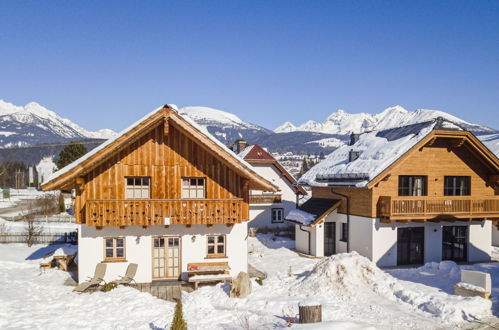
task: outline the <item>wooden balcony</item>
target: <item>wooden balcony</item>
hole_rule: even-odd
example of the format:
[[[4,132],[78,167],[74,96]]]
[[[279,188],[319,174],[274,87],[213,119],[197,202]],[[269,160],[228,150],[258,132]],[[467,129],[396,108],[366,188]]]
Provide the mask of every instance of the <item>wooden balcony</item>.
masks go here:
[[[92,226],[124,226],[139,225],[143,226],[154,225],[165,225],[164,218],[170,218],[170,224],[228,224],[239,223],[244,220],[248,220],[248,208],[242,199],[136,199],[114,200],[97,200],[87,200],[84,209],[86,224]]]
[[[282,197],[279,193],[274,195],[271,194],[267,195],[261,194],[259,195],[250,195],[250,196],[249,200],[250,204],[268,204],[281,203]]]
[[[440,197],[418,196],[397,196],[393,197],[389,196],[381,196],[378,202],[377,212],[379,217],[383,219],[396,220],[431,219],[443,217],[463,219],[476,218],[499,218],[499,196],[448,196]]]

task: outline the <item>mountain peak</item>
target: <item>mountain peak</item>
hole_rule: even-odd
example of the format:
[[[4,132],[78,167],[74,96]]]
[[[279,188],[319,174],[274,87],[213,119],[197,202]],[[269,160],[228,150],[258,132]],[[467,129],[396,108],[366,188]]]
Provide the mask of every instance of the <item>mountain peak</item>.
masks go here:
[[[275,133],[282,133],[291,132],[295,130],[296,129],[295,125],[288,121],[287,121],[281,125],[274,130]]]

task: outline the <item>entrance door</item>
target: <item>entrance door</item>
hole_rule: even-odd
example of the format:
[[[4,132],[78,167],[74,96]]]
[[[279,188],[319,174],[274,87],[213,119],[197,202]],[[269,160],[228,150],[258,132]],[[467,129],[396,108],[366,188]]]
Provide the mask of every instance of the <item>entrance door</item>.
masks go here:
[[[468,226],[443,226],[442,233],[442,260],[463,261],[467,261],[467,236]]]
[[[397,233],[397,265],[424,264],[424,227],[411,227],[407,228],[398,228]]]
[[[334,222],[325,222],[324,225],[324,256],[329,256],[335,254],[335,241],[336,223]]]
[[[180,237],[153,237],[153,279],[178,278],[180,275]]]

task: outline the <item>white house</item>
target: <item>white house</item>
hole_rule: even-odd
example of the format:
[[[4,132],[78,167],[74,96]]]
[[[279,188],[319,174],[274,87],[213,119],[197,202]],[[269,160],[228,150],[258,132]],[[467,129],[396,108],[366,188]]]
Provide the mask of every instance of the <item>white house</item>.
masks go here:
[[[79,224],[78,237],[78,273],[80,282],[92,276],[98,263],[107,263],[105,280],[110,281],[124,275],[127,267],[131,263],[139,264],[135,281],[141,283],[168,279],[173,280],[184,279],[200,268],[236,276],[240,271],[247,271],[247,222],[249,218],[249,191],[255,189],[276,191],[277,187],[255,172],[253,168],[190,119],[179,114],[173,106],[167,105],[156,110],[78,160],[50,176],[42,186],[44,190],[76,189],[76,219]]]
[[[356,251],[374,261],[380,266],[420,264],[432,261],[451,260],[463,262],[489,261],[491,252],[491,231],[494,220],[499,218],[499,159],[472,134],[449,122],[438,120],[381,131],[375,131],[359,135],[352,135],[351,143],[336,150],[306,173],[298,182],[312,187],[312,198],[297,210],[291,212],[285,217],[296,224],[296,249],[304,253],[319,256],[329,255],[341,252]]]
[[[238,144],[242,151],[237,155],[250,164],[256,172],[268,179],[279,188],[277,192],[258,190],[250,190],[250,218],[249,227],[271,229],[290,227],[289,223],[284,221],[284,215],[296,208],[299,198],[307,193],[302,187],[298,186],[296,181],[292,175],[268,152],[259,145],[255,145],[247,146],[244,141],[238,140]]]

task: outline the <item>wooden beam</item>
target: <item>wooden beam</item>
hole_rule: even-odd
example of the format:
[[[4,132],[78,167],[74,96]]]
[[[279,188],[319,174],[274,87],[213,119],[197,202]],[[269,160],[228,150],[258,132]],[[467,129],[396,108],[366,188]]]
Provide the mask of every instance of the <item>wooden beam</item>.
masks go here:
[[[213,224],[207,224],[207,228],[212,228],[213,226]]]
[[[171,226],[168,225],[164,225],[164,228],[167,229]]]
[[[427,221],[434,223],[439,223],[442,221],[438,219],[430,219]]]
[[[185,224],[186,228],[191,228],[191,224],[186,224],[186,226]]]
[[[147,225],[143,225],[142,228],[142,229],[146,230],[147,229]]]
[[[119,226],[120,230],[124,230],[126,227],[127,226]]]
[[[411,222],[420,223],[425,223],[426,221],[426,219],[414,219],[412,220],[411,221]]]
[[[383,223],[387,224],[391,224],[392,222],[389,218],[385,217],[381,217],[383,218],[380,218],[380,222]]]
[[[231,227],[235,224],[231,223],[227,223],[226,226],[230,228]]]
[[[101,226],[96,226],[96,230],[102,230],[103,227]]]
[[[163,132],[166,137],[169,133],[169,121],[168,117],[165,117],[164,124],[164,132]]]

